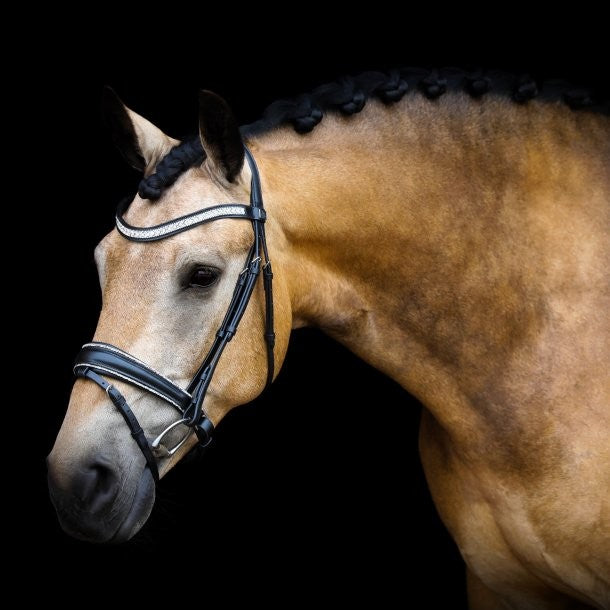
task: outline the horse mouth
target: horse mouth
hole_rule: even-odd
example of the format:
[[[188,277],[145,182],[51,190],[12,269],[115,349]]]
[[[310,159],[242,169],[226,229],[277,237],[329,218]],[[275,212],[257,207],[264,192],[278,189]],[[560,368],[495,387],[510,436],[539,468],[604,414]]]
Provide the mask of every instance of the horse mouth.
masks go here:
[[[132,498],[127,500],[123,507],[117,507],[115,502],[102,512],[94,512],[81,508],[74,508],[73,501],[69,503],[64,499],[60,500],[51,493],[51,498],[56,510],[62,528],[65,532],[73,537],[86,542],[100,544],[119,544],[127,541],[135,535],[146,522],[153,508],[155,497],[155,483],[149,470],[145,468],[141,473]]]
[[[136,488],[129,510],[125,518],[110,539],[105,542],[111,544],[119,544],[127,541],[135,535],[146,522],[153,508],[155,497],[155,483],[149,469],[145,468]]]

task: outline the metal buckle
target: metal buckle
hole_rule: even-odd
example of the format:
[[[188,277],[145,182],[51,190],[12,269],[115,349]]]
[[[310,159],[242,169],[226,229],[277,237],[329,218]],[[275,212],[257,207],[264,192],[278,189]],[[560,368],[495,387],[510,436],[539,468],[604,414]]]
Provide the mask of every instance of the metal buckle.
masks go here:
[[[151,446],[152,451],[155,457],[171,457],[184,445],[193,432],[193,428],[189,428],[187,433],[172,449],[168,449],[164,446],[160,445],[161,441],[165,435],[179,425],[184,424],[189,421],[189,418],[183,418],[171,424],[165,429],[152,441]]]
[[[262,260],[260,256],[257,256],[249,262],[247,266],[240,272],[239,276],[241,276],[248,272],[249,272],[252,267],[252,266],[256,264]]]

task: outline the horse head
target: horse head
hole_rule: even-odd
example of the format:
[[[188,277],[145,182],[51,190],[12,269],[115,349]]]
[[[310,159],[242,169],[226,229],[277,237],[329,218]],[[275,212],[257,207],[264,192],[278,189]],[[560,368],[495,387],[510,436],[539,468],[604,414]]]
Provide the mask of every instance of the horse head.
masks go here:
[[[75,537],[98,542],[120,542],[133,536],[146,521],[154,505],[156,477],[165,475],[198,441],[207,442],[214,425],[233,407],[253,400],[273,378],[274,364],[283,358],[291,325],[289,304],[281,280],[275,282],[275,297],[271,292],[271,272],[263,223],[265,218],[256,163],[244,146],[236,121],[224,100],[206,91],[200,94],[200,135],[192,142],[180,143],[122,104],[112,91],[106,93],[104,106],[115,140],[126,159],[145,174],[137,196],[117,215],[117,228],[109,233],[96,248],[95,255],[103,297],[102,308],[93,341],[83,347],[74,368],[77,375],[65,419],[48,460],[50,493],[63,528]],[[279,348],[274,350],[273,303]]]

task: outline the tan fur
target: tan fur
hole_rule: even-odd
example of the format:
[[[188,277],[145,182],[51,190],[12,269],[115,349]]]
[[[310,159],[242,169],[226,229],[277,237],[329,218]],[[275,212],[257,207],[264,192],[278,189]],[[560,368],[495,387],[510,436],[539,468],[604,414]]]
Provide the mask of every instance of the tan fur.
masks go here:
[[[170,151],[172,147],[176,146],[179,142],[163,133],[163,132],[149,121],[129,108],[125,108],[132,123],[141,154],[144,159],[145,165],[145,174],[148,175],[153,171],[157,163]]]
[[[260,168],[268,216],[268,239],[274,266],[278,364],[283,359],[291,327],[315,324],[402,385],[428,407],[421,427],[421,454],[433,497],[469,568],[471,608],[576,608],[580,602],[599,608],[610,608],[610,355],[609,332],[610,124],[606,117],[575,113],[560,105],[532,102],[523,107],[492,95],[478,103],[459,94],[446,94],[433,103],[414,95],[391,107],[371,101],[356,117],[327,116],[312,134],[301,136],[282,128],[249,142]],[[133,244],[112,233],[99,246],[104,304],[95,338],[113,343],[146,360],[174,379],[186,382],[202,358],[221,319],[251,235],[246,222],[222,220],[155,244]],[[216,423],[231,408],[254,398],[264,385],[263,302],[260,289],[219,366],[205,409]],[[188,171],[154,206],[137,199],[129,210],[129,223],[151,225],[214,203],[247,200],[247,175],[230,188],[212,179],[205,167]],[[111,409],[89,384],[77,382],[57,446],[60,453],[75,444],[77,427]],[[222,283],[204,299],[177,292],[176,277],[189,259],[224,268]],[[128,398],[138,397],[134,409],[151,437],[175,416],[151,397],[121,385]],[[383,406],[371,405],[371,415],[383,418]],[[165,473],[176,461],[161,465]]]

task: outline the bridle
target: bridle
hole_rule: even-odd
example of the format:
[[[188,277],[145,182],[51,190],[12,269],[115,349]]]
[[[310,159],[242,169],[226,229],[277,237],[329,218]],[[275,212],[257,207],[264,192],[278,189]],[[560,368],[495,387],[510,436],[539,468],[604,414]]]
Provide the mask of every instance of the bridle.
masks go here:
[[[267,353],[267,386],[272,382],[274,374],[274,347],[275,341],[272,284],[273,275],[265,235],[265,213],[259,174],[256,162],[246,147],[245,154],[252,174],[250,200],[250,205],[230,203],[212,206],[158,225],[144,228],[131,226],[122,218],[129,202],[119,205],[116,216],[116,227],[119,233],[128,240],[139,242],[158,241],[213,220],[228,218],[251,220],[253,229],[254,239],[248,253],[245,265],[238,278],[228,309],[207,355],[185,390],[135,357],[115,346],[101,342],[92,342],[84,345],[78,355],[74,367],[75,375],[92,381],[102,388],[123,417],[144,456],[155,482],[159,479],[156,456],[171,456],[183,445],[194,431],[201,446],[209,444],[214,427],[205,411],[203,403],[217,364],[226,346],[235,334],[248,304],[262,268],[266,307],[264,337]],[[115,378],[150,392],[175,407],[182,417],[168,426],[149,444],[139,422],[125,399],[115,386],[103,377]],[[188,433],[171,450],[160,444],[165,435],[180,425],[188,426]]]

